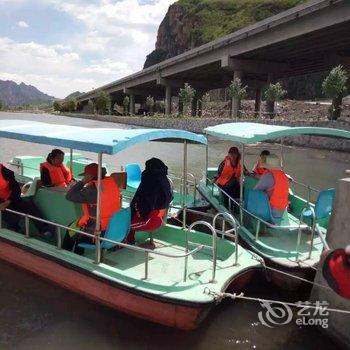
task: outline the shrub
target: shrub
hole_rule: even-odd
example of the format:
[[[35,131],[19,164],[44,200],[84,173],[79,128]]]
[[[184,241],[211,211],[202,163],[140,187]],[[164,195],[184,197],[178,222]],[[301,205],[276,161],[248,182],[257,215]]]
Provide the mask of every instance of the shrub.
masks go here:
[[[110,95],[103,91],[100,91],[97,97],[96,97],[94,105],[95,105],[96,110],[99,114],[103,114],[110,113],[111,104],[111,100]]]
[[[325,79],[322,84],[322,89],[325,96],[332,99],[332,104],[329,110],[329,120],[335,120],[339,118],[341,113],[342,98],[347,91],[346,85],[348,78],[346,72],[341,65],[339,65],[331,70],[329,74]]]

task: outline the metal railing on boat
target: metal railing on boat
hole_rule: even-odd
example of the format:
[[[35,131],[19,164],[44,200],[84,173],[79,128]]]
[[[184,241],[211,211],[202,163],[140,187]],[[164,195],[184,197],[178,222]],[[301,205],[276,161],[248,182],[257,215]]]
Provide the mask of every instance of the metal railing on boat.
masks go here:
[[[294,192],[296,192],[295,189],[296,186],[294,185],[298,185],[298,186],[303,188],[307,190],[307,203],[311,203],[311,197],[312,193],[318,194],[320,191],[320,190],[314,187],[303,183],[295,180],[293,179],[291,179],[291,182],[294,186]]]
[[[193,201],[195,204],[197,197],[196,199],[197,193],[197,180],[195,176],[191,173],[187,173],[187,177],[189,177],[193,180],[186,179],[186,189],[192,188],[193,192]],[[188,193],[188,191],[185,191],[185,186],[184,184],[185,182],[183,177],[180,177],[173,174],[169,174],[168,176],[172,182],[177,181],[179,182],[179,187],[178,192],[180,195],[181,203],[182,199],[185,194],[185,192]]]
[[[308,259],[311,259],[312,251],[314,247],[314,237],[316,230],[316,226],[315,213],[313,208],[309,204],[310,202],[307,203],[308,206],[303,209],[301,213],[299,221],[299,225],[280,226],[268,222],[262,219],[250,212],[241,205],[238,201],[233,198],[226,192],[221,188],[211,179],[207,177],[207,181],[212,185],[211,191],[214,198],[214,187],[221,193],[228,197],[229,203],[229,210],[232,211],[232,203],[237,206],[240,210],[241,216],[240,226],[244,226],[243,220],[243,213],[245,213],[256,220],[257,220],[257,225],[255,235],[256,242],[259,238],[260,225],[263,224],[272,229],[287,230],[291,230],[293,229],[298,230],[296,250],[296,259],[298,259],[300,246],[301,242],[301,237],[302,229],[311,228],[311,241],[309,250]],[[311,210],[312,214],[311,227],[303,221],[305,210]],[[319,190],[310,187],[311,190],[320,192]],[[301,183],[300,184],[306,186],[308,186]]]
[[[30,239],[30,220],[35,220],[55,227],[56,231],[56,248],[60,250],[62,247],[62,243],[61,230],[68,230],[91,238],[95,240],[95,247],[96,251],[94,263],[100,264],[101,260],[101,242],[106,242],[111,243],[117,246],[144,253],[145,257],[145,266],[144,279],[147,280],[149,275],[149,255],[152,254],[175,259],[184,258],[185,260],[183,281],[185,282],[187,278],[188,261],[188,257],[202,250],[206,247],[204,244],[196,244],[195,248],[191,250],[188,249],[188,235],[196,225],[204,225],[210,229],[213,236],[213,245],[211,248],[213,251],[213,259],[212,282],[215,281],[217,258],[217,231],[224,235],[228,235],[232,233],[232,229],[225,232],[217,230],[210,224],[204,221],[195,221],[186,231],[186,248],[184,254],[170,254],[124,243],[105,238],[98,235],[85,232],[84,231],[63,225],[27,214],[9,209],[5,209],[6,211],[24,217],[25,223],[25,237]],[[237,264],[238,244],[238,240],[236,236],[236,248],[235,246],[236,253],[235,264]],[[0,211],[0,228],[2,228],[2,211]],[[217,214],[213,220],[215,225],[218,216]],[[234,226],[235,232],[238,233],[237,226]],[[235,223],[234,219],[232,222]]]

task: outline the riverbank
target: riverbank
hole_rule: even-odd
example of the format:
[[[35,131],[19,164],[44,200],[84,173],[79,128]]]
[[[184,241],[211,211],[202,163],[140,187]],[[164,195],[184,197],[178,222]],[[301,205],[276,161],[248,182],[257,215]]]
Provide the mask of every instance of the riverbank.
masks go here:
[[[65,113],[64,116],[84,119],[88,119],[142,127],[151,128],[173,128],[200,133],[207,127],[219,124],[236,122],[242,121],[226,118],[177,118],[134,116],[120,116],[108,115],[86,114],[77,114]],[[326,137],[304,136],[297,136],[299,137],[287,138],[284,140],[284,144],[301,147],[306,147],[336,151],[346,152],[350,152],[350,141],[339,139]],[[272,125],[296,126],[323,127],[341,129],[350,131],[350,122],[342,120],[335,121],[323,120],[275,120],[266,119],[262,120],[253,119],[247,120],[241,120],[247,122],[260,123]]]

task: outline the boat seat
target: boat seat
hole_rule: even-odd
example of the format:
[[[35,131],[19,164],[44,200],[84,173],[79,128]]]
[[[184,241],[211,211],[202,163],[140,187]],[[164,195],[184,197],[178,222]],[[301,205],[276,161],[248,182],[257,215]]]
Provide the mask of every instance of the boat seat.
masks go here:
[[[22,193],[21,197],[24,198],[31,197],[35,196],[36,193],[40,182],[40,178],[39,177],[35,177],[33,180],[33,181],[28,182],[22,186],[22,192],[24,188],[25,187],[29,186],[27,190],[26,189],[24,193]]]
[[[139,165],[139,164],[136,163],[126,164],[125,170],[127,174],[127,186],[136,189],[139,187],[141,180],[141,169]]]
[[[270,223],[275,224],[277,219],[273,217],[268,197],[266,193],[262,191],[250,189],[246,191],[245,207],[249,212],[263,220]]]
[[[321,219],[328,218],[330,215],[332,211],[333,204],[335,196],[335,190],[336,189],[332,188],[330,189],[324,190],[320,192],[316,201],[314,210],[315,212],[315,216],[316,222]],[[312,220],[312,212],[311,210],[307,210],[304,214],[304,218],[307,219]]]
[[[129,207],[120,210],[114,214],[111,218],[104,236],[104,238],[112,240],[118,242],[122,242],[129,232],[130,228],[131,218],[131,211]],[[115,246],[116,244],[110,242],[102,241],[101,244],[101,249],[107,250]],[[90,250],[95,249],[95,244],[83,243],[77,245],[82,248]]]

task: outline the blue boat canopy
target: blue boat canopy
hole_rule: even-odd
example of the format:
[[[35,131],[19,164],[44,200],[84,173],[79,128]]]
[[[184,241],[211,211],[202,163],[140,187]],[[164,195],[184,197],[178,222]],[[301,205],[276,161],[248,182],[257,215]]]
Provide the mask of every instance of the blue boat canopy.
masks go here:
[[[350,132],[345,130],[317,127],[292,127],[273,125],[269,125],[257,123],[241,123],[227,123],[205,128],[204,130],[205,134],[214,136],[221,139],[246,144],[252,144],[258,142],[279,138],[296,136],[301,135],[315,135],[350,139]]]
[[[186,140],[192,142],[207,145],[207,137],[186,131],[171,129],[127,129],[105,128],[90,128],[75,126],[52,124],[32,121],[14,120],[0,120],[0,137],[17,140],[68,148],[96,153],[115,154],[127,148],[137,144],[149,141],[164,140]]]

